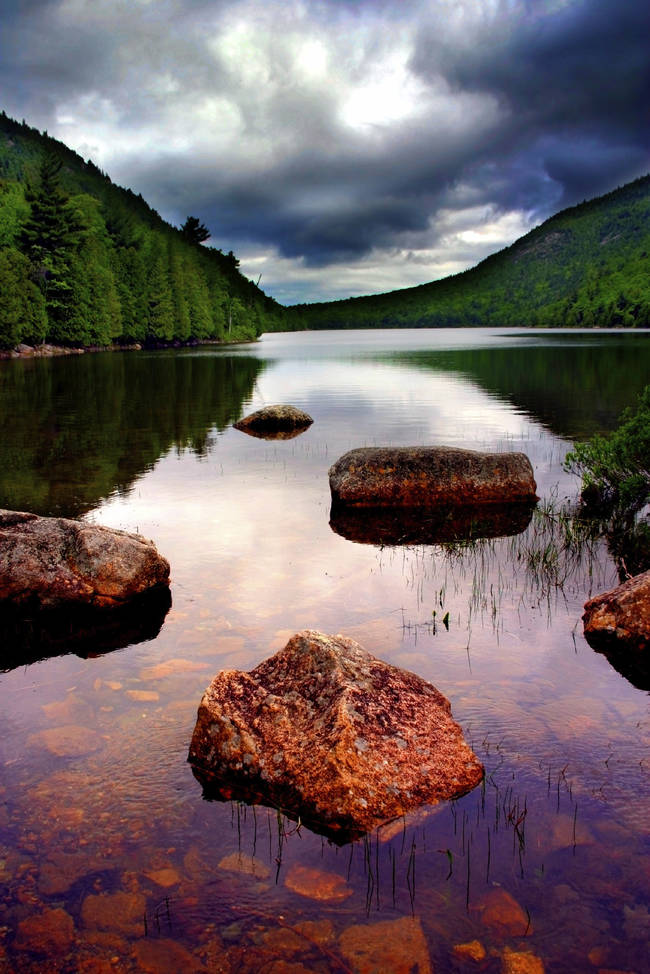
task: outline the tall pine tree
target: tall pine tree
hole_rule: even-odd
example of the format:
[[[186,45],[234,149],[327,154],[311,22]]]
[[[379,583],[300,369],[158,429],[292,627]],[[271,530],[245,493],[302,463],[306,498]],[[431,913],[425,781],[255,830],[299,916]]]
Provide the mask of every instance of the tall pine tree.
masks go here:
[[[70,268],[72,257],[81,237],[81,230],[67,196],[60,184],[59,176],[62,162],[49,152],[43,156],[40,167],[38,188],[29,190],[27,198],[31,205],[30,213],[19,237],[19,246],[31,262],[33,280],[39,284],[45,298],[49,324],[49,335],[55,340],[66,340],[68,336],[65,322],[72,299]]]

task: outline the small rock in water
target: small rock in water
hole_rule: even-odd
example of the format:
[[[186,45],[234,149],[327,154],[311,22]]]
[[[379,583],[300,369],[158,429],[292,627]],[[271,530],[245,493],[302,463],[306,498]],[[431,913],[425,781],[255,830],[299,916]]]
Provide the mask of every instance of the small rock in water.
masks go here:
[[[81,910],[81,916],[84,927],[95,930],[117,932],[130,936],[144,933],[144,919],[146,907],[146,899],[141,893],[116,892],[112,894],[89,895],[84,899]]]
[[[452,952],[457,956],[463,958],[468,958],[474,961],[479,962],[483,961],[486,956],[486,952],[485,948],[481,942],[477,940],[455,945]]]
[[[150,974],[196,974],[207,974],[208,969],[192,954],[185,948],[172,939],[164,938],[150,938],[136,941],[133,951],[138,965],[138,970]]]
[[[356,974],[434,974],[425,937],[418,918],[404,917],[397,920],[381,921],[377,923],[351,926],[344,931],[339,940],[340,951]]]
[[[344,877],[334,873],[297,864],[289,870],[285,879],[285,885],[291,890],[307,898],[322,901],[343,901],[353,894],[353,889],[348,884]]]
[[[502,974],[544,974],[545,970],[542,960],[537,956],[531,953],[525,952],[516,952],[506,948],[502,956]]]
[[[292,405],[271,405],[263,408],[245,417],[233,424],[234,428],[252,435],[264,438],[292,438],[302,432],[313,423],[312,416]]]
[[[74,924],[71,916],[61,908],[55,908],[36,915],[26,917],[18,923],[17,934],[13,945],[15,950],[32,952],[51,957],[55,957],[66,952],[72,945],[74,938]]]
[[[510,936],[524,936],[533,932],[532,925],[528,916],[511,894],[501,887],[497,887],[488,892],[479,902],[476,907],[480,914],[482,924],[488,927],[495,933],[503,937]]]
[[[94,752],[101,748],[103,744],[102,738],[92,729],[76,725],[67,725],[35,733],[29,737],[29,744],[43,747],[52,754],[59,757],[74,757],[83,756]]]
[[[218,865],[220,869],[247,875],[253,876],[259,879],[267,879],[270,875],[270,869],[264,862],[257,858],[243,853],[235,852],[221,859]]]

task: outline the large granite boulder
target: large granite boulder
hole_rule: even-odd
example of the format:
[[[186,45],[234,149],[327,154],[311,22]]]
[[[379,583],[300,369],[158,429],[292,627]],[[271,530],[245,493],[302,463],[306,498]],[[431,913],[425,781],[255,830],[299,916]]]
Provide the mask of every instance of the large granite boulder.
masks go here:
[[[583,618],[585,638],[593,648],[604,653],[615,667],[633,683],[643,689],[650,689],[650,570],[633,577],[612,590],[594,597],[585,603]]]
[[[284,649],[249,672],[223,671],[216,676],[201,700],[188,758],[208,797],[246,799],[277,807],[337,841],[348,841],[422,804],[455,798],[471,790],[483,778],[483,767],[464,740],[461,729],[451,716],[450,703],[433,685],[414,674],[380,661],[351,639],[308,630],[294,635]]]
[[[304,431],[314,422],[310,415],[294,406],[281,404],[264,407],[233,424],[235,428],[250,435],[263,438],[280,439],[287,439],[295,437]]]
[[[422,507],[438,505],[468,505],[526,503],[531,504],[537,500],[535,479],[529,459],[522,453],[484,453],[449,447],[382,447],[354,449],[342,456],[328,471],[333,504],[366,507]]]
[[[32,610],[54,610],[77,606],[105,609],[122,606],[158,586],[167,586],[169,582],[169,563],[158,553],[154,544],[139,535],[73,520],[42,517],[29,513],[0,510],[0,605]]]

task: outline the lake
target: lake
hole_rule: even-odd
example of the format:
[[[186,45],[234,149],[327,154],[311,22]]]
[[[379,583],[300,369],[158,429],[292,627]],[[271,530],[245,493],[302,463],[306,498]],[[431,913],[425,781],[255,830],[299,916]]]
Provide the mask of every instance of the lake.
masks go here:
[[[646,971],[650,919],[650,724],[647,692],[584,642],[581,618],[585,599],[618,583],[617,567],[603,539],[569,535],[561,507],[575,503],[580,483],[561,466],[573,440],[610,430],[650,378],[650,333],[458,329],[275,334],[249,345],[0,362],[0,507],[83,518],[150,537],[171,563],[172,609],[114,645],[60,645],[54,658],[32,643],[27,659],[14,644],[3,647],[0,730],[0,970],[23,972],[204,971],[298,974],[305,971],[628,971]],[[251,669],[306,627],[351,636],[373,654],[431,680],[450,701],[455,718],[486,769],[485,783],[461,799],[418,811],[355,843],[339,846],[265,807],[205,800],[186,758],[200,697],[220,668]],[[406,545],[390,544],[370,526],[330,524],[329,466],[346,451],[359,446],[431,444],[525,453],[531,458],[541,500],[529,524],[503,525],[504,536],[468,539],[462,535]],[[236,431],[231,424],[251,410],[277,402],[292,403],[313,415],[314,425],[292,440],[263,440]]]

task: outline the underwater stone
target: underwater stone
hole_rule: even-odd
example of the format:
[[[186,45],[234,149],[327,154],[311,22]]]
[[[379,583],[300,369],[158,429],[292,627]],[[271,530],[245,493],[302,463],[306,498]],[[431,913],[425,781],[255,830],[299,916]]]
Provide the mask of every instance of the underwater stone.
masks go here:
[[[214,679],[201,701],[188,759],[210,798],[240,798],[277,807],[315,829],[343,842],[424,804],[433,804],[465,794],[482,780],[484,769],[463,738],[460,726],[452,719],[449,701],[431,684],[415,674],[380,661],[348,637],[307,630],[292,636],[285,648],[249,672],[223,670]],[[366,749],[357,747],[360,739],[367,743]]]

